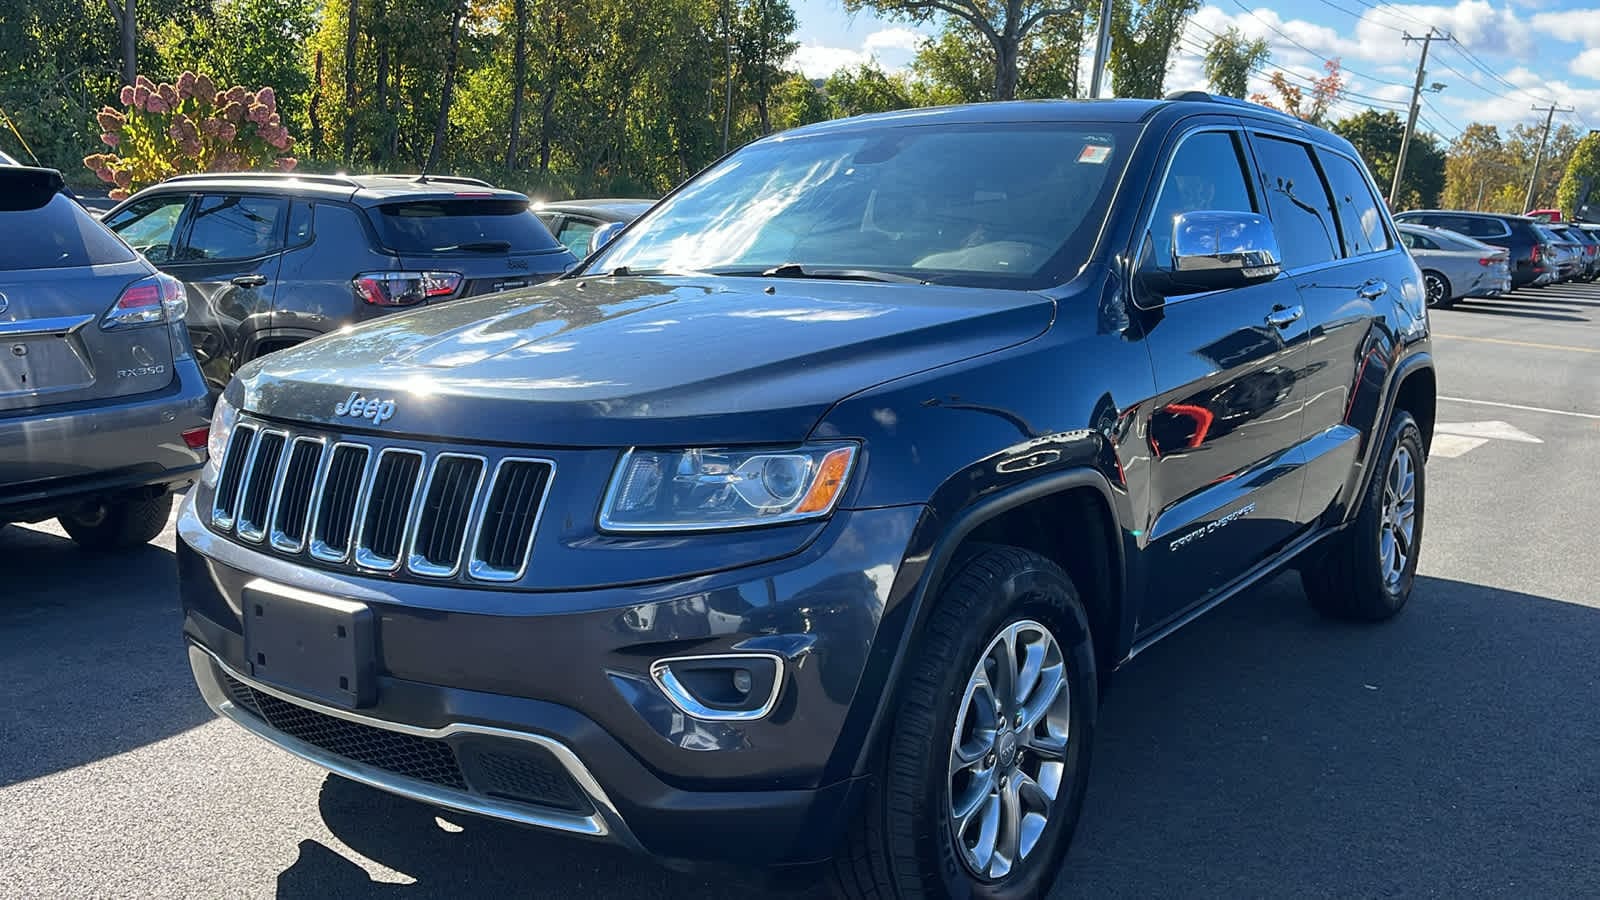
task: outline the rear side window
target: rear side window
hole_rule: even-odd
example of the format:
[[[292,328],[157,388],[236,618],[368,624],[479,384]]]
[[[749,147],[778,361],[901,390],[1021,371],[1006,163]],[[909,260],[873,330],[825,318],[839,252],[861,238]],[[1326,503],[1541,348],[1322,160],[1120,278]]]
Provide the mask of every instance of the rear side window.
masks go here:
[[[28,269],[71,268],[127,262],[136,258],[134,252],[71,199],[58,193],[43,207],[22,211],[0,211],[0,270],[10,271]]]
[[[1151,264],[1162,269],[1171,268],[1174,223],[1177,216],[1187,212],[1202,210],[1257,212],[1250,190],[1237,138],[1231,132],[1215,131],[1188,135],[1177,149],[1162,185],[1151,222]]]
[[[1508,234],[1508,228],[1501,220],[1490,217],[1476,216],[1474,217],[1462,217],[1465,221],[1465,228],[1450,228],[1472,237],[1501,237]]]
[[[1329,194],[1306,146],[1295,142],[1257,135],[1254,142],[1267,202],[1279,242],[1285,268],[1294,269],[1331,261],[1337,257],[1337,242]]]
[[[373,218],[383,244],[388,249],[401,253],[497,252],[544,252],[562,247],[530,209],[526,200],[484,199],[445,199],[383,204],[376,209]]]
[[[210,261],[251,259],[277,252],[283,248],[284,227],[288,211],[287,200],[280,198],[228,195],[206,195],[200,199],[188,234],[176,258],[180,261]]]
[[[1330,153],[1320,154],[1333,195],[1346,257],[1357,256],[1390,249],[1390,242],[1383,223],[1380,207],[1359,167],[1346,157]]]

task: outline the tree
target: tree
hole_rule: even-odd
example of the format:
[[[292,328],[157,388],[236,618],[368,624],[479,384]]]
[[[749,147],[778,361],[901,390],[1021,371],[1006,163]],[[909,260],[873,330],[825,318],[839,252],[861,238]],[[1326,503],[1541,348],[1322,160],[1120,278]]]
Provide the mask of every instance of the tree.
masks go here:
[[[911,66],[916,77],[912,86],[918,106],[976,102],[991,99],[995,77],[993,52],[980,31],[954,21],[935,38],[923,41]],[[1088,4],[1085,0],[1072,0],[1073,12],[1051,17],[1032,30],[1018,46],[1016,99],[1070,98],[1078,95],[1078,62],[1083,45]]]
[[[1564,124],[1551,131],[1543,147],[1538,178],[1533,194],[1536,207],[1554,198],[1568,161],[1579,140],[1577,130],[1569,124]],[[1518,172],[1518,177],[1525,191],[1535,160],[1540,148],[1543,128],[1541,124],[1518,124],[1510,130],[1505,142],[1506,150]]]
[[[1231,27],[1215,38],[1206,51],[1203,64],[1206,76],[1215,93],[1242,99],[1247,95],[1249,78],[1252,72],[1265,64],[1270,58],[1270,49],[1264,38],[1248,39],[1236,28]]]
[[[1115,96],[1153,98],[1162,96],[1172,50],[1179,38],[1185,19],[1200,6],[1199,0],[1113,0],[1111,23],[1111,51],[1108,61]]]
[[[1470,123],[1451,145],[1445,164],[1445,181],[1441,202],[1446,208],[1506,212],[1521,211],[1522,193],[1516,193],[1509,209],[1493,204],[1496,197],[1504,187],[1513,187],[1518,191],[1525,190],[1525,183],[1519,188],[1515,187],[1516,171],[1497,128],[1483,123]]]
[[[184,71],[203,71],[223,83],[271,85],[277,94],[279,110],[285,121],[299,123],[306,114],[311,75],[306,65],[305,46],[317,23],[313,0],[224,0],[184,16],[169,19],[157,28],[151,37],[159,76],[171,78]]]
[[[514,42],[512,88],[512,105],[508,130],[508,139],[505,163],[507,169],[516,168],[519,162],[519,147],[527,80],[527,54],[528,0],[514,0]]]
[[[773,130],[771,105],[774,90],[784,79],[783,67],[799,46],[791,38],[797,26],[795,13],[787,0],[747,0],[739,8],[734,24],[734,52],[741,94],[746,97],[753,108],[757,133],[764,136]]]
[[[774,93],[772,118],[775,129],[780,131],[826,120],[830,112],[827,99],[817,85],[802,75],[791,74],[778,85]]]
[[[1339,59],[1324,62],[1325,75],[1311,80],[1311,89],[1309,98],[1301,87],[1291,82],[1286,74],[1276,70],[1269,78],[1269,83],[1277,95],[1276,102],[1262,93],[1250,96],[1251,101],[1274,108],[1316,125],[1323,125],[1329,111],[1345,92],[1344,79]]]
[[[1392,183],[1404,131],[1404,123],[1397,112],[1368,110],[1331,124],[1330,129],[1350,141],[1360,153],[1381,189],[1386,190]],[[1445,155],[1434,136],[1424,132],[1414,133],[1407,157],[1406,168],[1397,198],[1398,209],[1436,206],[1444,186]]]
[[[1600,134],[1591,133],[1578,141],[1571,152],[1556,194],[1558,207],[1569,217],[1575,217],[1579,207],[1589,205],[1590,192],[1600,177]]]
[[[942,19],[957,27],[970,28],[982,41],[977,45],[988,61],[993,78],[987,99],[1010,100],[1017,97],[1023,47],[1037,28],[1048,25],[1055,19],[1077,19],[1081,24],[1083,0],[1008,0],[1003,4],[987,0],[845,0],[845,8],[852,13],[867,7],[888,18],[899,18],[921,23]],[[1197,3],[1197,0],[1154,0],[1158,2]]]
[[[901,79],[889,75],[875,64],[863,63],[852,69],[841,69],[825,80],[824,91],[834,117],[844,117],[909,108],[912,104],[906,85]]]

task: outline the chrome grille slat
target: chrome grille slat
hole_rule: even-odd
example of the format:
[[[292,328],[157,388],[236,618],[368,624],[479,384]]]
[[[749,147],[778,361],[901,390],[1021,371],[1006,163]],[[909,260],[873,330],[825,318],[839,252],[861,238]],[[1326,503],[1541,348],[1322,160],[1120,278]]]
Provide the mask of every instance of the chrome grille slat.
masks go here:
[[[273,499],[280,481],[280,465],[287,435],[282,431],[264,429],[259,432],[249,459],[237,506],[235,533],[242,539],[253,542],[260,542],[264,535]]]
[[[365,568],[391,570],[398,566],[402,553],[409,520],[417,501],[425,458],[422,452],[407,449],[387,448],[379,453],[377,464],[357,519],[359,526],[355,557],[357,564]]]
[[[209,515],[213,528],[282,555],[310,557],[318,562],[359,571],[400,572],[415,577],[507,583],[524,577],[555,468],[553,460],[522,456],[493,457],[470,452],[431,452],[427,446],[380,446],[337,439],[332,435],[248,420],[237,425],[224,452]]]

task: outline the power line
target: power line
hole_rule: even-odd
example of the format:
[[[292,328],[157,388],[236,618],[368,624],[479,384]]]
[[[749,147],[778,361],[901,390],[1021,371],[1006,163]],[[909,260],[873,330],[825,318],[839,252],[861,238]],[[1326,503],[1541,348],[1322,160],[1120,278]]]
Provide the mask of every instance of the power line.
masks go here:
[[[1326,63],[1332,64],[1333,60],[1321,55],[1295,40],[1279,29],[1260,17],[1240,0],[1231,0],[1234,4],[1264,26],[1295,47]],[[1362,78],[1381,84],[1400,87],[1405,87],[1399,83],[1380,78],[1344,65],[1341,61],[1337,64],[1341,70]]]
[[[1399,112],[1405,108],[1402,102],[1342,88],[1337,103],[1344,103],[1357,110],[1364,108],[1353,101],[1359,100],[1384,111]],[[1249,72],[1267,79],[1279,72],[1287,78],[1299,82],[1295,86],[1304,89],[1315,88],[1315,77],[1302,74],[1287,68],[1268,69],[1260,65],[1250,67]],[[1210,49],[1196,38],[1184,35],[1179,38],[1181,43],[1187,42],[1190,46],[1185,49],[1202,56]]]
[[[1385,14],[1404,19],[1424,28],[1431,27],[1430,23],[1421,20],[1405,12],[1397,6],[1380,7],[1366,0],[1354,0],[1359,4],[1381,14]]]
[[[1365,15],[1339,5],[1329,0],[1320,0],[1318,1],[1333,9],[1351,16],[1355,18],[1359,21],[1367,21]],[[1373,20],[1372,19],[1371,24],[1394,32],[1404,34],[1404,29]]]

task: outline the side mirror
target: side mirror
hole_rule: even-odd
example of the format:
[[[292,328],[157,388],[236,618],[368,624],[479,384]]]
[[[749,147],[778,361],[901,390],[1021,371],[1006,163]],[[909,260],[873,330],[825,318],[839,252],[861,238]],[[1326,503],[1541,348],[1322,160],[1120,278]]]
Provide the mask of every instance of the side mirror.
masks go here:
[[[1142,273],[1142,279],[1150,289],[1163,296],[1238,288],[1270,280],[1281,272],[1280,253],[1274,230],[1268,220],[1259,214],[1235,211],[1191,211],[1174,216],[1170,258],[1165,266]]]
[[[596,229],[591,235],[587,251],[591,255],[604,247],[626,227],[626,223],[618,222],[608,222]]]

